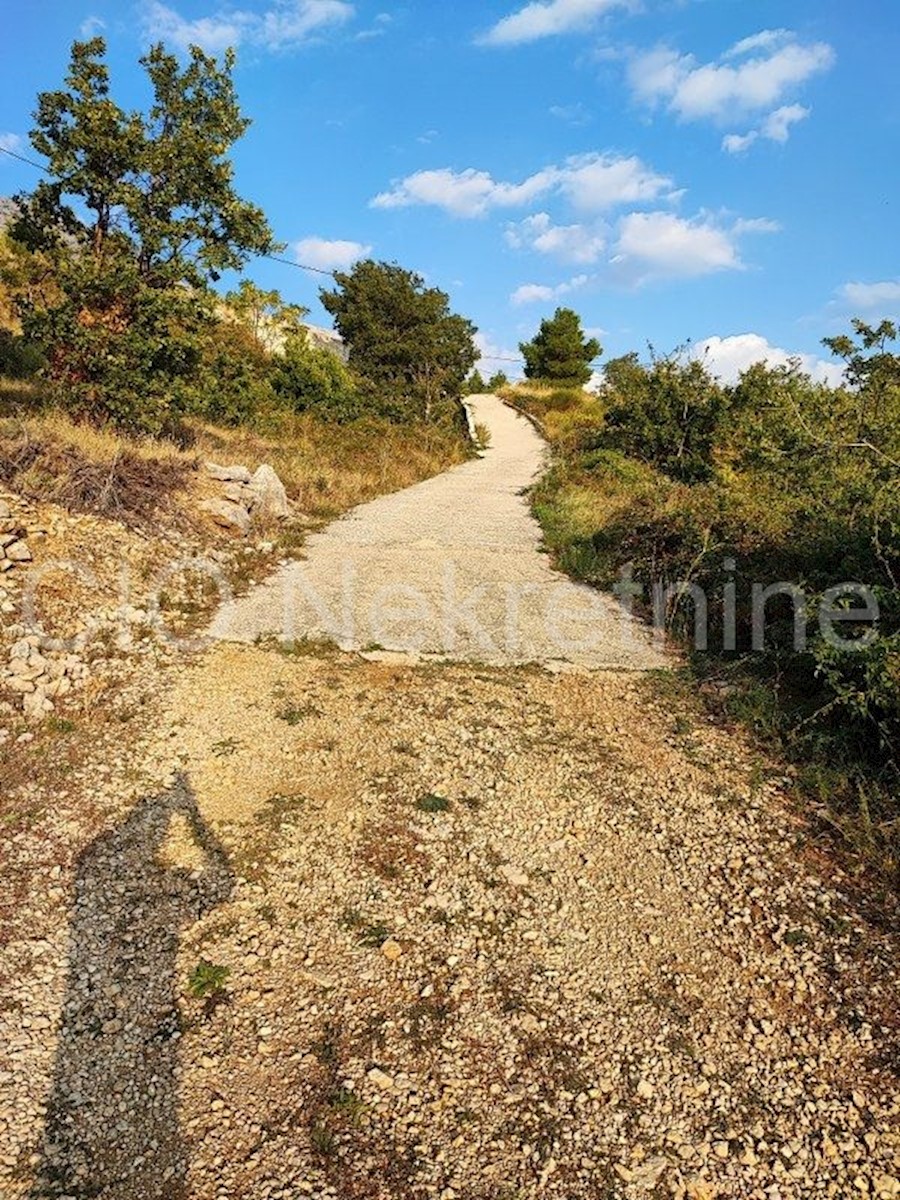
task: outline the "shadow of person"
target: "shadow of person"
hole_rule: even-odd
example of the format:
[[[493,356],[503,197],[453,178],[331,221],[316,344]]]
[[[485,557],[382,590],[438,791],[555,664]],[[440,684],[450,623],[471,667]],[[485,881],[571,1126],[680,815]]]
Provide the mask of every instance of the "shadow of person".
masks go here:
[[[132,1200],[181,1200],[185,1195],[186,1156],[178,1121],[179,1016],[176,1001],[176,960],[181,931],[229,897],[234,883],[223,848],[202,819],[187,781],[180,776],[171,791],[141,800],[120,826],[96,838],[79,857],[69,947],[68,982],[43,1142],[41,1170],[32,1197],[69,1196]],[[170,844],[175,839],[189,865],[172,865]]]

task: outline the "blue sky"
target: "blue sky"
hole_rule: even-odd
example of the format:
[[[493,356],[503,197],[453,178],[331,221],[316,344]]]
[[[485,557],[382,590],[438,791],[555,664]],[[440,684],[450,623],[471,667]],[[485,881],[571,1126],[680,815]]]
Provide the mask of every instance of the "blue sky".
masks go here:
[[[6,7],[0,27],[0,145],[30,154],[27,137],[36,91],[60,86],[72,38],[97,31],[108,39],[114,93],[126,106],[146,99],[136,58],[152,39],[179,49],[194,40],[213,52],[236,45],[238,95],[254,125],[235,151],[240,191],[264,207],[290,258],[324,268],[347,267],[358,254],[399,261],[450,293],[454,307],[477,322],[486,354],[509,355],[559,303],[574,307],[602,340],[606,358],[651,344],[664,353],[689,340],[708,349],[710,362],[726,377],[761,355],[803,354],[810,369],[828,376],[821,337],[845,329],[854,314],[873,319],[900,314],[897,207],[900,190],[900,27],[894,0],[540,0],[433,0],[398,4],[391,0],[140,0],[36,0]],[[254,280],[308,306],[323,324],[316,276],[260,260],[247,270]],[[35,172],[0,154],[0,195],[31,187]]]

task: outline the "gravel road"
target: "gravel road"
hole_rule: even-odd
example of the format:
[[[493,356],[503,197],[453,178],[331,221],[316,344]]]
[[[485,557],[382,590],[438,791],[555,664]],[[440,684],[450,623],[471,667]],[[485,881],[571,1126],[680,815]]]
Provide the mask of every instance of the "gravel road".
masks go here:
[[[213,637],[250,643],[263,634],[288,640],[329,638],[345,649],[385,650],[502,665],[526,662],[572,664],[590,668],[647,669],[666,665],[648,632],[613,600],[556,573],[541,550],[540,532],[523,493],[542,469],[545,445],[531,425],[491,395],[471,399],[472,418],[490,429],[490,446],[482,456],[423,483],[359,507],[308,540],[305,561],[289,564],[246,597],[223,607],[212,628]]]

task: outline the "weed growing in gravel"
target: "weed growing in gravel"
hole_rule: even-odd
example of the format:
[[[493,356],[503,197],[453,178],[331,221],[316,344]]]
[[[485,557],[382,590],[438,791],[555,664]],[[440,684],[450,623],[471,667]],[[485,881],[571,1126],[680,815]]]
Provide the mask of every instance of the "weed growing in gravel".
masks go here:
[[[449,811],[452,803],[446,798],[436,794],[428,793],[416,801],[416,806],[420,811],[431,814],[443,813]]]
[[[291,726],[295,726],[309,718],[322,717],[322,712],[311,703],[299,705],[288,699],[276,712],[276,717]]]
[[[381,922],[372,922],[356,908],[347,908],[339,920],[339,925],[347,931],[355,933],[357,940],[361,945],[371,948],[380,948],[391,936],[391,930]]]
[[[229,738],[218,741],[211,746],[211,750],[214,756],[220,758],[229,757],[236,753],[242,744],[239,740],[233,738]]]
[[[48,733],[75,733],[75,722],[68,719],[68,717],[48,717],[46,723]]]
[[[225,985],[230,974],[230,967],[214,964],[202,959],[194,969],[188,979],[188,990],[191,996],[197,999],[207,999],[220,996],[224,991]]]

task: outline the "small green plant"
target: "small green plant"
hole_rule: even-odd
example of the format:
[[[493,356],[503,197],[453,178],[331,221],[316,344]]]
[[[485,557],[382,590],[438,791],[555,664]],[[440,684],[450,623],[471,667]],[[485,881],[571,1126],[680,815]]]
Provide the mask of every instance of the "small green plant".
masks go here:
[[[221,996],[231,972],[229,967],[218,964],[213,964],[205,960],[201,960],[194,969],[188,979],[188,992],[196,999],[208,999]]]
[[[213,755],[218,758],[229,757],[236,753],[241,745],[239,740],[232,738],[228,738],[219,741],[213,744],[211,748]]]
[[[416,801],[416,806],[420,811],[431,814],[445,813],[450,809],[451,803],[447,798],[433,793],[428,793]]]
[[[276,717],[291,726],[295,726],[309,718],[320,717],[323,713],[311,703],[299,705],[288,699],[276,712]]]
[[[474,427],[474,442],[475,448],[478,452],[482,452],[489,448],[491,443],[491,432],[488,426],[478,421]]]
[[[46,722],[46,727],[49,732],[63,735],[72,733],[76,728],[75,722],[69,719],[56,716],[50,716]]]

